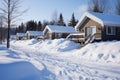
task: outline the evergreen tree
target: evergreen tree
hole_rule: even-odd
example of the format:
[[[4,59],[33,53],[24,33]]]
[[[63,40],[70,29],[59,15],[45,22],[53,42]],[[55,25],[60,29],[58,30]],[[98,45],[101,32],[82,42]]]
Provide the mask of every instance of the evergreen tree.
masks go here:
[[[60,13],[59,20],[58,21],[58,25],[62,26],[66,26],[66,25],[63,18],[62,13]]]
[[[42,31],[42,24],[40,20],[37,25],[37,31]]]
[[[49,22],[45,20],[43,21],[42,30],[44,30],[47,24],[48,26],[49,24]]]
[[[18,28],[16,26],[15,33],[15,34],[18,33]]]
[[[74,16],[74,13],[73,13],[70,21],[68,25],[70,26],[74,26],[73,27],[77,24],[77,22]]]
[[[21,25],[19,25],[16,29],[15,33],[21,32],[25,32],[25,26],[22,22]]]
[[[58,25],[55,23],[57,22],[53,20],[49,22],[49,25]]]
[[[21,30],[21,26],[18,27],[18,31],[20,34]]]
[[[37,26],[38,26],[36,21],[34,21],[34,30],[36,31],[37,30]]]
[[[21,26],[21,30],[19,31],[24,32],[25,32],[24,29],[25,31],[25,27],[23,23],[22,22],[20,28]]]
[[[36,30],[37,26],[37,22],[36,22],[32,20],[30,22],[29,20],[26,24],[27,28],[27,30]]]

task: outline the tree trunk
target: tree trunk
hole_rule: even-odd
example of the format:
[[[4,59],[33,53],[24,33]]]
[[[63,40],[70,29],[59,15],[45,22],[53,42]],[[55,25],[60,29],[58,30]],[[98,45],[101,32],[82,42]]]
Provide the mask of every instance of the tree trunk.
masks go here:
[[[8,31],[7,40],[7,48],[11,47],[10,46],[10,21],[11,23],[10,17],[10,13],[11,15],[10,10],[10,0],[8,0],[8,26],[7,33]]]

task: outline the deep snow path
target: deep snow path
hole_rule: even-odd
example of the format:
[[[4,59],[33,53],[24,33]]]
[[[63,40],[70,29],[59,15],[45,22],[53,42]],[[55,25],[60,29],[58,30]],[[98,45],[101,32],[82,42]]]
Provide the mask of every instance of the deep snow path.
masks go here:
[[[0,45],[0,80],[49,80],[49,75],[53,75],[51,76],[54,77],[54,74],[53,74],[48,70],[47,69],[45,66],[39,63],[39,65],[41,65],[40,69],[39,69],[36,67],[29,61],[27,59],[21,58],[19,56],[20,53],[10,49],[7,49],[4,45]],[[34,62],[35,64],[35,61]],[[42,68],[43,67],[45,68]]]
[[[89,61],[90,62],[81,60],[74,59],[76,60],[71,60],[70,57],[57,56],[57,55],[46,53],[33,49],[29,47],[24,49],[23,47],[17,46],[12,45],[12,48],[10,50],[14,52],[13,55],[18,58],[24,59],[31,62],[39,68],[39,64],[41,65],[42,64],[44,68],[48,68],[46,69],[48,70],[53,74],[55,75],[50,75],[47,77],[51,80],[62,80],[60,79],[65,80],[120,80],[120,65],[114,64],[103,64],[95,63],[95,62],[93,63]],[[37,62],[38,64],[34,64],[34,62]],[[17,57],[16,55],[17,52]]]

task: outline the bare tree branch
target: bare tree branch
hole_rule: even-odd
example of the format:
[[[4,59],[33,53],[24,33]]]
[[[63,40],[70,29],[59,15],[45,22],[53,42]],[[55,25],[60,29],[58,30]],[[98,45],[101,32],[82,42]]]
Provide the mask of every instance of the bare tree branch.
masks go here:
[[[0,8],[1,11],[6,14],[8,12],[2,8]]]
[[[120,14],[120,0],[117,0],[116,5],[116,11],[119,16]]]
[[[4,7],[0,8],[0,10],[4,15],[4,20],[5,18],[8,26],[8,30],[7,41],[7,48],[11,47],[10,46],[10,41],[9,43],[10,35],[10,30],[12,23],[13,25],[14,19],[15,19],[21,16],[26,10],[22,11],[19,11],[21,1],[20,3],[20,0],[3,0],[3,6]]]
[[[103,13],[104,12],[106,7],[106,2],[107,4],[106,0],[90,0],[89,4],[88,2],[89,9],[87,9],[94,12],[98,12]]]

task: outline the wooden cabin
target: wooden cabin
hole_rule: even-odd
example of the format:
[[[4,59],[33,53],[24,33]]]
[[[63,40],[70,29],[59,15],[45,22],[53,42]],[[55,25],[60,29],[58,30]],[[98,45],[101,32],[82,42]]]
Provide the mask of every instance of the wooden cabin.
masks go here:
[[[25,37],[25,33],[16,33],[16,40],[24,40],[26,36]]]
[[[27,39],[38,38],[42,38],[40,39],[44,38],[43,32],[41,31],[27,31],[26,34]]]
[[[71,33],[76,33],[75,29],[71,26],[61,26],[51,25],[47,25],[44,30],[43,32],[44,34],[45,39],[56,39],[65,38]]]
[[[79,34],[82,33],[86,34],[85,35],[85,43],[87,43],[95,41],[99,41],[104,40],[102,41],[111,40],[120,40],[120,16],[116,15],[106,14],[102,13],[90,12],[86,12],[81,18],[75,27],[75,28]]]

